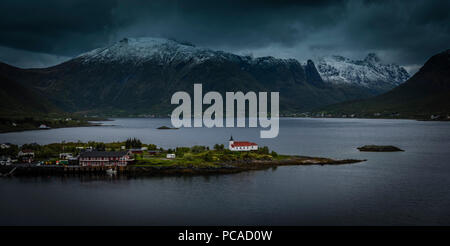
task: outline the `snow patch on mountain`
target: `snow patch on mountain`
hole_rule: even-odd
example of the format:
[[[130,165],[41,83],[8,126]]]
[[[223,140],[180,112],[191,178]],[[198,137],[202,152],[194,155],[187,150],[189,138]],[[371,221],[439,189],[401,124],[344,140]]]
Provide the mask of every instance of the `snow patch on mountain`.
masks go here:
[[[249,66],[271,69],[278,66],[285,66],[291,68],[298,68],[302,67],[307,74],[316,82],[320,82],[322,77],[323,81],[327,83],[357,85],[372,88],[380,88],[384,90],[390,89],[398,85],[408,79],[409,75],[405,69],[395,64],[382,64],[377,56],[373,54],[369,54],[364,60],[353,60],[340,56],[323,57],[318,62],[316,67],[312,61],[307,64],[300,64],[296,59],[280,59],[269,56],[255,58],[248,56],[242,56],[226,52],[213,50],[207,48],[197,47],[191,44],[168,39],[160,38],[144,37],[146,38],[125,38],[118,42],[106,47],[96,49],[80,55],[76,59],[85,64],[96,63],[114,63],[139,65],[150,62],[163,66],[168,65],[176,65],[180,64],[194,66],[210,60],[217,62],[231,61],[242,65],[244,70]],[[317,68],[319,74],[314,74],[313,67]]]
[[[383,64],[379,58],[374,54],[370,52],[364,60],[354,60],[340,56],[332,56],[324,57],[319,59],[317,65],[318,70],[322,78],[325,82],[337,84],[351,84],[360,86],[377,88],[382,87],[395,87],[407,80],[410,76],[404,68],[395,64]]]
[[[224,57],[228,58],[229,54],[204,48],[198,48],[192,45],[168,39],[158,38],[126,38],[108,47],[103,48],[99,48],[83,54],[77,57],[82,59],[84,63],[95,62],[127,62],[142,63],[151,60],[155,60],[166,63],[177,61],[192,61],[199,63],[212,58],[213,57]]]
[[[109,63],[113,62],[141,64],[148,61],[156,62],[162,65],[167,64],[171,64],[183,62],[193,64],[199,64],[205,61],[213,59],[217,61],[224,60],[242,62],[252,65],[270,66],[274,65],[295,63],[299,64],[297,60],[293,59],[278,59],[271,56],[254,58],[249,56],[242,56],[226,52],[213,50],[196,46],[189,44],[169,39],[147,37],[143,38],[125,38],[114,44],[107,47],[95,49],[80,55],[76,59],[81,59],[83,63],[99,62],[100,63]]]

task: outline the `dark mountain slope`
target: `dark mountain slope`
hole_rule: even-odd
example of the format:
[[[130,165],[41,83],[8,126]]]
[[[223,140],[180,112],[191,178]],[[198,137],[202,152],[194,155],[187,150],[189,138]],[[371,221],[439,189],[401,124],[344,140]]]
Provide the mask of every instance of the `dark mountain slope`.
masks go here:
[[[170,104],[171,96],[177,91],[187,91],[192,93],[194,83],[202,83],[204,92],[217,91],[224,93],[228,91],[256,91],[280,91],[280,112],[285,113],[308,111],[321,106],[374,95],[370,89],[345,85],[335,85],[323,82],[312,61],[303,66],[295,59],[278,59],[271,57],[254,58],[201,48],[167,39],[149,38],[130,39],[121,41],[108,47],[100,48],[86,53],[59,65],[43,69],[14,69],[6,72],[0,71],[1,75],[13,81],[17,81],[31,89],[39,92],[60,108],[68,112],[86,112],[121,115],[142,114],[168,114],[174,106]]]
[[[361,115],[370,116],[375,114],[382,116],[396,115],[418,118],[430,117],[430,115],[441,115],[441,118],[450,113],[450,49],[430,58],[417,73],[403,84],[384,94],[365,100],[339,104],[326,107],[322,109],[328,113],[337,114],[351,114],[355,113]]]
[[[21,115],[25,116],[30,114],[34,114],[38,113],[45,114],[52,112],[58,112],[58,109],[51,103],[39,91],[12,80],[5,76],[14,74],[18,75],[23,72],[16,68],[0,62],[0,116]]]

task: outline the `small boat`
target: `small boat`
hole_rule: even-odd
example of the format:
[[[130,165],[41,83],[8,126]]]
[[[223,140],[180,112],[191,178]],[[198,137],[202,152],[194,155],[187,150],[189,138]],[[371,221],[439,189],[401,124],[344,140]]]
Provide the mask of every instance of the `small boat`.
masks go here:
[[[113,170],[112,168],[108,169],[107,168],[106,173],[111,175],[113,174],[116,174],[117,172],[117,170]]]

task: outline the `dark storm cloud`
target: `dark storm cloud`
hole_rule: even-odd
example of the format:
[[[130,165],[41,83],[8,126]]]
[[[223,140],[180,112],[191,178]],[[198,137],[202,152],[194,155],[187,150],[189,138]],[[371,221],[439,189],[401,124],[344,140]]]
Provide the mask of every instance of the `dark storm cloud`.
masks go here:
[[[322,55],[339,54],[361,59],[367,52],[376,52],[387,61],[409,66],[423,63],[430,55],[449,48],[450,38],[450,5],[449,1],[320,1],[200,1],[105,1],[68,0],[62,1],[19,1],[3,0],[0,4],[0,46],[37,53],[44,53],[62,56],[73,56],[85,51],[114,42],[124,37],[154,36],[172,38],[191,42],[198,45],[239,53],[251,53],[257,56],[270,55],[277,57],[294,57],[302,60]]]
[[[181,1],[166,5],[157,4],[139,5],[128,2],[120,2],[115,14],[121,21],[128,24],[119,29],[119,35],[154,35],[171,36],[192,41],[201,45],[240,47],[258,47],[273,43],[279,43],[285,46],[292,46],[296,44],[315,30],[331,25],[340,18],[335,13],[343,10],[343,6],[339,1],[326,2],[315,1],[298,3],[278,1],[239,1],[195,1],[195,5],[192,1]]]
[[[116,6],[114,1],[100,0],[93,1],[83,0],[65,0],[61,1],[55,0],[34,1],[14,0],[2,0],[0,4],[0,45],[18,49],[22,49],[30,51],[39,52],[54,53],[62,55],[73,55],[80,51],[80,49],[92,48],[104,44],[105,38],[112,31],[111,26],[113,19],[111,10]]]

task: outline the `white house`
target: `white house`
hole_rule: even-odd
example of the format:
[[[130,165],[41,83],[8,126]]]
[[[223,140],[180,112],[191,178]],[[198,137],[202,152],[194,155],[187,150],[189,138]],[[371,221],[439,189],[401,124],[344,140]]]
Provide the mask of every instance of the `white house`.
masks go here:
[[[166,158],[169,159],[175,159],[176,155],[172,153],[173,154],[170,153],[166,155]]]
[[[73,157],[72,153],[60,153],[59,156],[60,159],[67,160],[71,158],[73,158]]]
[[[8,156],[0,156],[0,165],[11,165],[12,161],[10,157]]]
[[[10,148],[10,144],[6,143],[4,143],[0,145],[1,149],[5,149]]]
[[[258,150],[258,146],[256,143],[244,141],[234,141],[232,135],[229,141],[229,150],[234,151],[247,151]]]

